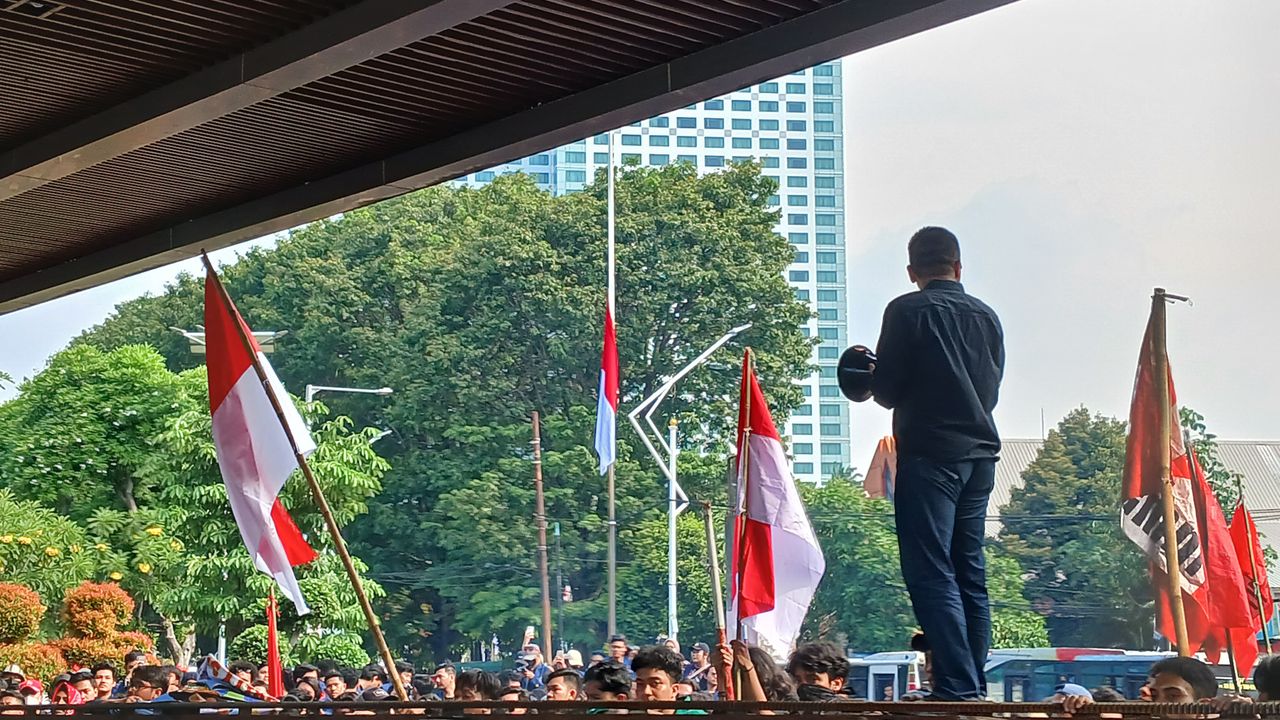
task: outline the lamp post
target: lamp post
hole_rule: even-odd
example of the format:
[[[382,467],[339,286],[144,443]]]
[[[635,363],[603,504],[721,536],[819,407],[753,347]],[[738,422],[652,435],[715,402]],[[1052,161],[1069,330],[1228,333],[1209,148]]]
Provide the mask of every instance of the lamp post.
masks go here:
[[[313,400],[315,396],[321,392],[334,392],[364,394],[371,394],[381,396],[386,396],[390,395],[394,392],[392,388],[388,387],[374,388],[361,388],[317,385],[309,384],[305,386],[304,400],[309,403]]]
[[[673,417],[669,422],[667,439],[654,422],[653,417],[658,405],[663,401],[675,385],[735,336],[749,328],[752,324],[748,323],[734,328],[726,333],[668,380],[656,391],[645,399],[628,414],[628,419],[649,452],[658,464],[668,482],[668,622],[667,637],[678,640],[676,550],[676,519],[688,507],[688,498],[678,483],[676,461],[679,451],[677,445],[677,422]]]

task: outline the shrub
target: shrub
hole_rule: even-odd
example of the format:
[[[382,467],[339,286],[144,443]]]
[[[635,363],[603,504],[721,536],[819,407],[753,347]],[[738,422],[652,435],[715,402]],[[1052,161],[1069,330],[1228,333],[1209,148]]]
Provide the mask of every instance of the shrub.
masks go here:
[[[340,633],[321,637],[307,635],[299,640],[295,654],[314,664],[321,660],[335,660],[339,666],[361,668],[370,662],[370,658],[364,647],[359,635],[352,633]]]
[[[49,643],[60,650],[68,663],[84,667],[88,667],[100,662],[109,662],[116,666],[120,665],[126,653],[135,650],[149,651],[153,649],[153,643],[149,637],[141,633],[118,633],[108,638],[93,638],[67,637],[54,640]]]
[[[82,638],[109,638],[116,634],[120,627],[128,623],[135,606],[131,596],[117,585],[87,582],[65,593],[63,618],[70,636]]]
[[[14,643],[12,644],[0,644],[0,667],[15,663],[22,667],[27,678],[38,678],[46,682],[65,670],[67,663],[59,649],[51,645],[36,643]]]
[[[245,660],[260,665],[266,661],[267,636],[267,626],[264,624],[251,626],[242,631],[228,644],[227,654],[228,660]],[[293,661],[291,650],[287,641],[284,637],[279,637],[279,650],[283,665],[292,665]]]
[[[19,643],[28,639],[37,631],[46,609],[37,593],[29,588],[19,584],[0,584],[0,643],[8,644]]]

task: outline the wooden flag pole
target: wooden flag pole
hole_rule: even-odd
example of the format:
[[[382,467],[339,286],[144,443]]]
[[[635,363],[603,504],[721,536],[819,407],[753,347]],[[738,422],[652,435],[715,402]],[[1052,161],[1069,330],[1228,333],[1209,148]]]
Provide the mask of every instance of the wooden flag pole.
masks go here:
[[[1175,626],[1176,642],[1180,656],[1191,656],[1181,588],[1180,554],[1178,549],[1176,513],[1171,472],[1172,419],[1166,332],[1166,308],[1168,299],[1164,288],[1155,288],[1152,297],[1152,354],[1154,366],[1153,375],[1157,393],[1157,405],[1160,417],[1160,432],[1158,440],[1160,447],[1162,492],[1165,540],[1165,556],[1168,581],[1170,606]]]
[[[552,629],[549,581],[547,533],[542,467],[540,428],[540,417],[536,410],[532,414],[533,455],[536,504],[536,521],[538,533],[538,559],[541,582],[542,601],[543,645],[544,658],[552,658]]]
[[[1229,664],[1231,670],[1234,689],[1237,696],[1243,695],[1240,672],[1237,663],[1232,636],[1229,628],[1224,628],[1224,632],[1226,639]]]
[[[1255,553],[1253,539],[1256,535],[1256,528],[1246,508],[1244,516],[1247,524],[1248,548],[1251,573],[1251,584],[1252,594],[1258,608],[1261,628],[1265,644],[1267,655],[1273,654],[1272,643],[1265,616],[1265,609],[1260,589],[1258,560]],[[1240,507],[1244,507],[1243,491],[1241,478],[1237,474],[1235,481]],[[1261,573],[1266,577],[1266,571],[1264,566]]]
[[[735,542],[737,554],[736,572],[733,577],[736,638],[745,644],[744,629],[741,613],[742,574],[745,566],[745,534],[749,503],[749,450],[752,422],[751,424],[752,381],[754,376],[753,355],[751,347],[745,349],[742,406],[745,425],[742,429],[742,439],[738,454],[741,503],[739,508]],[[742,688],[745,680],[740,669],[736,669],[735,688]]]
[[[250,356],[254,368],[294,453],[295,459],[306,480],[359,602],[397,696],[403,701],[408,701],[408,696],[382,632],[376,615],[360,582],[358,573],[347,550],[345,542],[327,501],[287,421],[279,399],[274,392],[260,359],[243,324],[237,321],[233,303],[222,284],[207,255],[202,253],[202,259],[210,278],[214,281],[225,311],[233,320],[239,337]]]
[[[722,598],[722,587],[714,522],[710,504],[703,502],[704,521],[708,550],[708,569],[712,587],[714,611],[719,645],[727,645],[726,616]],[[718,690],[722,700],[737,700],[732,679],[726,668],[716,668],[721,677]]]

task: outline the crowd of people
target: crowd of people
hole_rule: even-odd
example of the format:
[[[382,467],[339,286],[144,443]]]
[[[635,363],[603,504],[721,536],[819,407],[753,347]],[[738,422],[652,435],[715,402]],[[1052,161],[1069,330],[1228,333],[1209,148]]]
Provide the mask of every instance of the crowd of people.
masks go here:
[[[548,665],[538,645],[526,644],[511,669],[496,673],[478,669],[460,669],[449,661],[434,666],[429,674],[404,661],[395,663],[394,671],[412,700],[523,702],[528,701],[588,701],[604,705],[620,702],[712,702],[725,698],[720,677],[728,668],[735,680],[737,700],[773,702],[834,702],[858,700],[849,687],[850,661],[843,650],[831,642],[816,642],[799,645],[783,665],[761,650],[739,642],[713,647],[695,642],[687,658],[673,640],[638,648],[619,635],[585,661],[577,649],[558,653]],[[125,656],[120,669],[107,662],[58,675],[46,686],[14,664],[0,672],[0,706],[40,705],[68,706],[113,703],[146,703],[190,697],[206,689],[193,672],[154,662],[154,657],[135,651]],[[1171,657],[1155,662],[1140,697],[1126,698],[1112,687],[1088,688],[1064,681],[1047,701],[1072,714],[1098,702],[1136,702],[1185,703],[1208,701],[1222,706],[1235,702],[1253,702],[1252,698],[1222,693],[1212,668],[1194,657]],[[299,665],[283,671],[284,702],[361,702],[398,700],[390,674],[380,663],[352,669],[328,660]],[[271,699],[268,665],[235,660],[227,666],[227,681],[262,699]],[[1263,657],[1253,675],[1259,702],[1280,699],[1280,655]],[[922,688],[903,695],[900,700],[931,701],[932,650],[922,634],[912,639],[912,647],[924,654]],[[498,712],[520,715],[529,709],[514,705]],[[701,714],[704,710],[692,706],[678,714]],[[0,714],[14,714],[14,708],[0,707]],[[352,708],[350,715],[369,712]],[[211,694],[207,699],[228,698]],[[674,712],[670,707],[655,712]]]

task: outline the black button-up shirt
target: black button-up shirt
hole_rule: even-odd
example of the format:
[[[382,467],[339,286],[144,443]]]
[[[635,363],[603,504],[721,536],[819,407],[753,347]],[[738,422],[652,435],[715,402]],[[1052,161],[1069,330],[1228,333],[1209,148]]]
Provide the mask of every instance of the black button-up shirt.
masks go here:
[[[992,415],[996,404],[1005,361],[1002,327],[993,309],[965,292],[959,281],[934,280],[922,291],[910,293],[893,300],[886,309],[876,353],[878,358],[872,380],[873,397],[880,405],[894,410],[893,427],[899,453],[945,462],[997,458],[1001,445]]]

